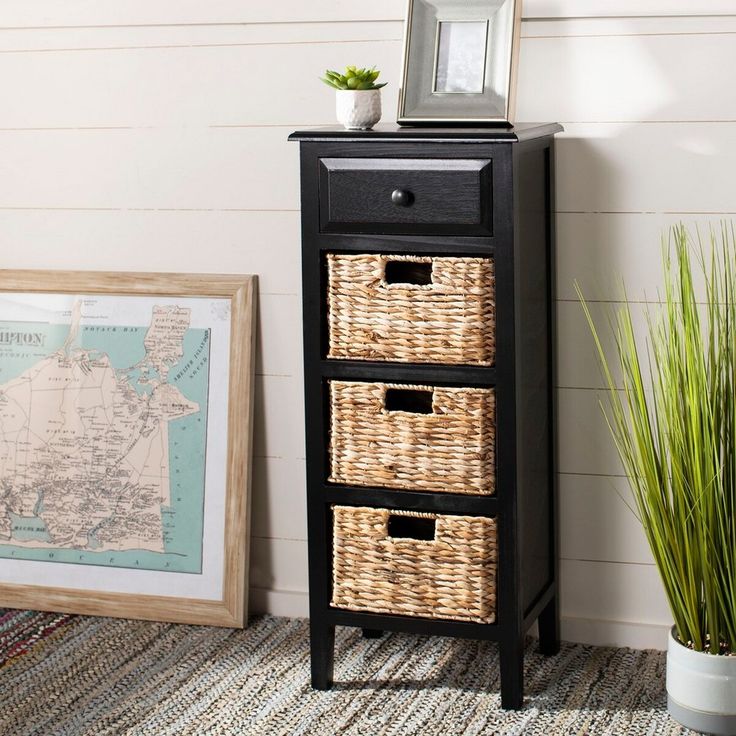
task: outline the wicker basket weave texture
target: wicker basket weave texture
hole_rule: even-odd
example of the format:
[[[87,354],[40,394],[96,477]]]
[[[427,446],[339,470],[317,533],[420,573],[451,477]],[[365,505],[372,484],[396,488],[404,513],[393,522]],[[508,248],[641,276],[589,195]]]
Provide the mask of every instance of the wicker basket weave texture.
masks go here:
[[[350,610],[491,623],[495,621],[496,602],[497,530],[496,519],[435,514],[360,507],[334,506],[333,549],[333,587],[331,606]],[[407,538],[393,538],[388,535],[389,517],[399,515],[436,519],[435,539],[427,541]]]
[[[426,363],[493,365],[495,358],[495,281],[493,260],[485,258],[428,257],[399,255],[330,253],[327,257],[328,285],[329,358]],[[432,284],[386,283],[385,272],[388,261],[432,263]]]
[[[495,393],[491,388],[459,388],[345,381],[330,381],[331,428],[330,445],[330,482],[355,485],[465,494],[490,495],[495,492]],[[403,411],[386,411],[385,398],[387,389],[432,390],[432,414],[420,414]]]

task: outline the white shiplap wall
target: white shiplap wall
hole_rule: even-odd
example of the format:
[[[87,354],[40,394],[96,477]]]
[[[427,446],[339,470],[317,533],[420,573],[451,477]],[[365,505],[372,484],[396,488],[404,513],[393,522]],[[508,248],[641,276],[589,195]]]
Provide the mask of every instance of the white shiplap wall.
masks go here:
[[[0,122],[0,267],[259,273],[260,301],[251,583],[255,608],[283,614],[306,615],[306,560],[300,340],[299,234],[297,148],[285,140],[293,128],[333,123],[332,93],[315,79],[322,69],[352,63],[377,64],[390,84],[384,91],[385,121],[395,119],[404,5],[400,0],[296,2],[161,0],[5,0],[0,6],[0,79],[4,80]],[[617,491],[625,492],[625,482],[597,408],[598,373],[572,282],[579,278],[601,317],[621,295],[613,274],[622,274],[634,299],[652,298],[656,291],[660,232],[682,218],[703,223],[736,213],[736,93],[731,76],[736,64],[736,9],[732,0],[526,0],[521,54],[518,120],[562,121],[557,160],[560,353],[560,437],[563,635],[576,641],[663,646],[669,616],[644,538]]]

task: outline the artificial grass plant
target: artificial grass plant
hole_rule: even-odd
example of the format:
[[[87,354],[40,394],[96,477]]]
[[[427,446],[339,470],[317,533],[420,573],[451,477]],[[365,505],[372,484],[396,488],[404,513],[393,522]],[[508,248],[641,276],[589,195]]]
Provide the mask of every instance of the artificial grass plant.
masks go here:
[[[607,388],[605,401],[600,401],[633,493],[634,509],[642,525],[661,577],[680,641],[698,651],[736,654],[736,234],[733,227],[724,224],[718,233],[710,232],[710,254],[706,255],[698,236],[693,241],[683,224],[674,228],[663,245],[664,291],[661,303],[647,308],[647,336],[645,346],[635,336],[630,306],[628,300],[612,322],[616,354],[608,357],[580,288],[576,285],[595,342]],[[621,385],[616,384],[613,366],[620,367]],[[703,289],[695,288],[694,275],[704,280]]]

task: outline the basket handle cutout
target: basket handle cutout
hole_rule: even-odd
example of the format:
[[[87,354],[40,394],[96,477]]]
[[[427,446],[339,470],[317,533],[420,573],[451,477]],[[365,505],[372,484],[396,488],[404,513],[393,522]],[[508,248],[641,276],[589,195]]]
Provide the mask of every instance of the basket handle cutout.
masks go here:
[[[432,518],[408,516],[402,515],[390,515],[388,518],[387,531],[389,537],[394,538],[404,538],[422,541],[434,541],[436,537],[436,520]]]
[[[385,266],[384,279],[387,284],[404,284],[420,286],[429,285],[433,283],[433,262],[426,262],[387,260]]]
[[[430,389],[427,390],[415,389],[386,388],[384,408],[390,412],[399,411],[420,414],[433,414],[433,391]]]

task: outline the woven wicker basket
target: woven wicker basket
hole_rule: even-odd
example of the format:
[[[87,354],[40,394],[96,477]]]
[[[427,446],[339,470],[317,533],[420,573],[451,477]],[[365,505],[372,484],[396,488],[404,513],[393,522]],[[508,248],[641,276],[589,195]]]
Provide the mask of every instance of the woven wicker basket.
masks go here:
[[[491,623],[495,621],[496,599],[497,531],[495,519],[358,507],[334,506],[333,547],[333,584],[332,607],[352,610]],[[434,538],[430,539],[390,536],[390,522],[401,517],[434,521]]]
[[[427,257],[371,254],[359,255],[327,254],[328,286],[329,358],[429,363],[493,365],[495,358],[495,285],[493,260],[481,258]],[[387,264],[431,264],[431,283],[388,283],[386,279]]]
[[[330,482],[352,485],[466,494],[491,495],[495,490],[495,395],[493,389],[439,387],[345,381],[330,381]],[[387,409],[387,395],[392,390],[410,395],[421,393],[427,398],[427,413]]]

